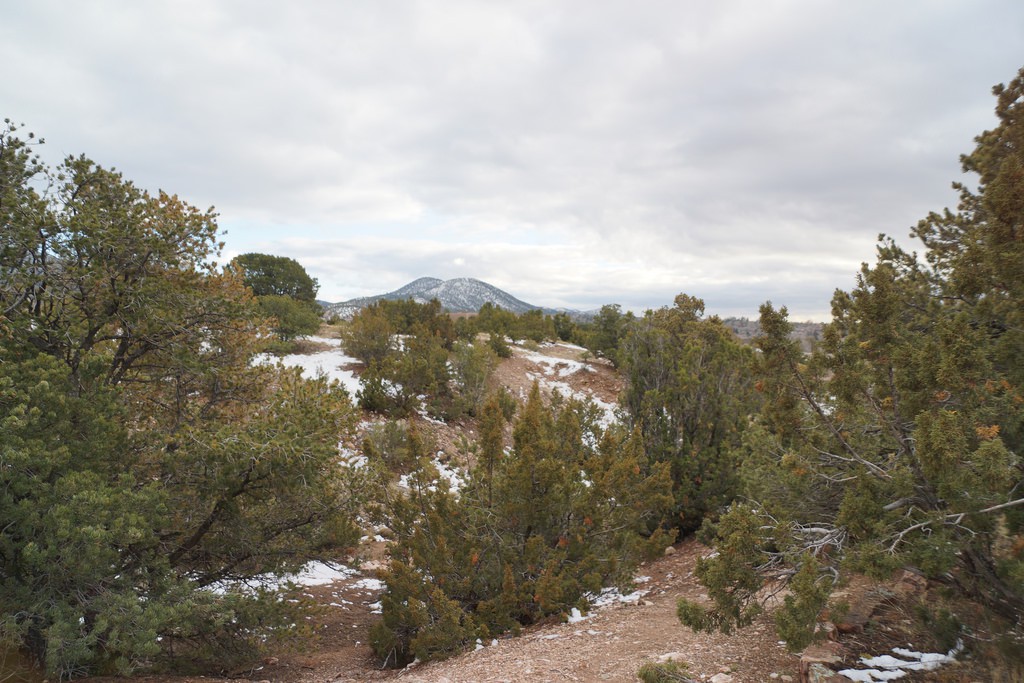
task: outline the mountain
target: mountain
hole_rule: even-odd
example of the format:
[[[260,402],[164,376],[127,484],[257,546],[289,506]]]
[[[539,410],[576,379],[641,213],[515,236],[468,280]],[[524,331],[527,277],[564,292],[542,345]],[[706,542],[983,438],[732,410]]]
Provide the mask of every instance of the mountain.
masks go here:
[[[394,291],[380,295],[358,298],[342,302],[324,305],[326,316],[337,315],[344,318],[349,318],[357,311],[379,300],[404,300],[411,299],[420,303],[426,303],[435,298],[439,300],[443,308],[453,313],[476,313],[486,302],[518,314],[531,310],[540,309],[547,313],[555,313],[553,309],[547,309],[527,303],[488,283],[472,278],[455,278],[447,281],[431,277],[424,277],[413,281]]]

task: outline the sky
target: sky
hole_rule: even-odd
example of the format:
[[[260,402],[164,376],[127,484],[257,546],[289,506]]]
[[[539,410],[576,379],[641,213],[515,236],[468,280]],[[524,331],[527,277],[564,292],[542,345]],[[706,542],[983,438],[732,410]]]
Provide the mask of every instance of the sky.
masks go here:
[[[908,230],[929,212],[957,203],[950,182],[963,179],[958,159],[978,134],[996,124],[991,86],[1011,80],[1024,64],[1024,3],[1019,0],[803,0],[648,0],[462,0],[118,1],[0,0],[0,112],[45,138],[44,159],[83,154],[151,191],[164,189],[203,209],[215,206],[224,235],[224,258],[255,251],[295,258],[319,281],[321,299],[337,301],[394,290],[420,276],[480,278],[534,305],[591,310],[611,302],[636,312],[668,305],[682,292],[705,299],[708,313],[754,317],[764,301],[788,307],[793,320],[827,320],[833,290],[851,288],[861,263],[873,261],[877,235],[887,233],[913,249]]]

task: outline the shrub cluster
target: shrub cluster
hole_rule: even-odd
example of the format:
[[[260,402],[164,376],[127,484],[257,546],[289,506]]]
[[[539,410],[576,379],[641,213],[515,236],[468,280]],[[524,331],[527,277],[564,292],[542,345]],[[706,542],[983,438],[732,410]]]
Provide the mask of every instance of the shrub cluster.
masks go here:
[[[390,496],[385,512],[396,538],[386,579],[382,621],[372,630],[373,645],[380,658],[392,665],[447,656],[479,638],[491,638],[551,615],[566,615],[573,607],[586,608],[588,597],[607,585],[627,583],[636,564],[643,555],[663,550],[673,537],[661,531],[658,523],[671,504],[668,466],[647,460],[638,435],[605,430],[583,418],[588,413],[578,402],[558,400],[545,407],[536,385],[513,428],[513,447],[506,452],[502,437],[504,419],[498,398],[491,399],[483,410],[478,460],[464,487],[456,493],[437,480],[428,462],[411,478],[408,494]]]

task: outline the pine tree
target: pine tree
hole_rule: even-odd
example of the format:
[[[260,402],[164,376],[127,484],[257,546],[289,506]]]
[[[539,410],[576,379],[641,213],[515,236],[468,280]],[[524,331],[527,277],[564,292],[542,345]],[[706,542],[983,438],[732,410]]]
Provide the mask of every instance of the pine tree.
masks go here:
[[[501,403],[490,400],[484,410],[480,459],[465,485],[456,495],[434,477],[428,462],[410,481],[409,494],[390,501],[390,526],[396,533],[383,607],[383,623],[374,629],[374,648],[382,659],[395,663],[447,656],[477,638],[487,638],[587,604],[587,596],[604,586],[626,583],[641,556],[663,549],[672,537],[659,532],[649,537],[647,529],[656,528],[671,501],[667,465],[648,462],[637,434],[605,433],[599,444],[589,445],[583,434],[594,427],[586,424],[588,411],[574,401],[556,401],[547,406],[535,385],[513,428],[513,446],[507,454],[503,449]]]
[[[338,442],[352,434],[356,417],[344,390],[323,380],[303,381],[296,371],[251,364],[266,339],[267,326],[237,274],[217,267],[216,216],[164,193],[153,196],[84,157],[70,157],[55,172],[36,166],[9,129],[0,139],[0,194],[4,240],[0,255],[0,304],[4,313],[0,338],[0,543],[0,641],[20,643],[55,676],[129,672],[142,664],[173,661],[176,652],[198,662],[215,655],[222,663],[251,655],[280,627],[293,621],[295,609],[269,591],[231,591],[231,582],[255,581],[268,572],[286,572],[352,544],[358,538],[351,518],[361,495],[351,472],[336,467]],[[52,194],[40,198],[27,183],[40,172],[53,180]]]
[[[1024,299],[1024,249],[1020,235],[1024,221],[1024,130],[1024,70],[1010,85],[997,87],[999,127],[978,137],[975,152],[962,158],[965,172],[977,173],[981,183],[975,191],[960,183],[959,210],[929,215],[913,232],[925,245],[924,262],[882,236],[875,266],[863,265],[853,291],[835,293],[832,319],[816,352],[805,358],[789,339],[785,309],[762,306],[758,386],[767,402],[760,424],[747,432],[743,478],[754,507],[735,506],[716,529],[722,545],[733,543],[739,527],[757,530],[739,555],[721,554],[704,562],[698,572],[710,589],[752,603],[759,583],[750,583],[738,594],[736,577],[795,577],[793,601],[779,621],[792,633],[809,633],[824,601],[819,580],[810,578],[811,566],[834,578],[854,569],[880,576],[906,565],[974,600],[1019,627],[1024,608],[1024,557],[1020,553],[1024,515],[1020,453],[1024,442],[1024,373],[1021,369]],[[712,614],[684,604],[684,621],[696,627],[742,622],[745,611],[720,598]]]
[[[670,464],[676,500],[673,523],[686,533],[698,529],[706,516],[714,516],[735,497],[738,485],[736,452],[742,432],[757,409],[750,371],[754,353],[739,343],[717,317],[703,318],[704,301],[682,294],[676,297],[674,307],[651,311],[628,326],[617,354],[628,383],[622,401],[628,424],[641,432],[646,450],[654,460]]]

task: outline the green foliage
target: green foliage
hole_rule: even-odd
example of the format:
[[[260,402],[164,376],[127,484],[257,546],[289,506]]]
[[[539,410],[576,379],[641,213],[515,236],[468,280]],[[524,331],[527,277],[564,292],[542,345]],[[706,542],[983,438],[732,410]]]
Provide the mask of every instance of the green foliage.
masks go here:
[[[48,170],[31,151],[33,147],[44,142],[36,139],[33,133],[27,133],[28,140],[22,140],[17,133],[20,128],[9,119],[5,119],[0,130],[0,261],[5,267],[0,269],[0,318],[8,315],[19,306],[34,286],[41,282],[33,269],[18,267],[33,261],[38,251],[34,236],[39,227],[45,220],[45,203],[33,187],[34,180],[46,178]]]
[[[939,607],[935,609],[933,605],[921,603],[915,606],[915,615],[919,623],[928,629],[929,634],[936,640],[937,646],[940,651],[947,652],[955,647],[963,632],[963,625],[957,617],[945,607]]]
[[[285,295],[265,295],[258,298],[258,305],[264,316],[272,320],[273,330],[280,340],[288,342],[299,336],[314,334],[319,328],[321,321],[318,308]]]
[[[214,213],[198,211],[170,195],[152,196],[83,157],[68,159],[52,177],[55,189],[45,202],[21,184],[40,172],[8,134],[0,140],[0,194],[21,206],[4,206],[4,236],[17,236],[0,251],[5,324],[0,346],[0,615],[0,641],[21,643],[53,676],[128,673],[140,666],[173,663],[177,656],[200,662],[250,656],[295,619],[297,608],[268,591],[213,591],[213,587],[287,571],[353,543],[358,536],[350,520],[362,494],[356,473],[336,467],[338,441],[352,433],[356,417],[343,388],[277,368],[251,365],[252,356],[261,350],[267,332],[249,294],[235,274],[217,270]]]
[[[539,309],[532,309],[518,315],[486,301],[477,314],[460,322],[461,336],[466,339],[473,339],[479,333],[487,333],[494,344],[498,344],[509,338],[516,340],[526,340],[538,343],[545,341],[558,339],[562,333],[568,334],[576,327],[567,314],[562,313],[551,316],[545,314]],[[511,351],[506,356],[503,349],[496,345],[492,347],[502,357],[510,357]]]
[[[590,447],[583,434],[594,429],[583,406],[569,400],[545,408],[536,386],[514,427],[514,447],[506,454],[502,436],[503,418],[499,401],[493,397],[482,410],[480,457],[464,488],[456,495],[434,476],[429,465],[411,477],[409,494],[392,499],[388,504],[389,524],[396,536],[383,604],[384,625],[375,631],[375,649],[380,657],[401,665],[415,655],[423,659],[449,655],[477,637],[490,637],[553,614],[563,614],[586,602],[586,594],[627,580],[641,556],[662,550],[672,537],[659,533],[648,539],[643,534],[659,520],[670,501],[667,467],[647,461],[637,435],[605,433],[598,444]]]
[[[643,664],[637,673],[638,678],[644,683],[692,683],[696,680],[689,677],[687,667],[672,661],[662,663],[654,662],[647,662]]]
[[[359,311],[349,322],[342,334],[342,346],[348,354],[363,361],[368,365],[383,362],[395,349],[394,336],[397,332],[380,307],[370,306]]]
[[[319,286],[315,278],[311,278],[303,266],[292,258],[256,253],[248,253],[236,257],[231,264],[240,269],[244,283],[258,297],[272,296],[285,297],[311,305],[315,305],[315,299]]]
[[[429,336],[440,338],[442,346],[449,350],[456,337],[455,326],[450,316],[443,310],[439,301],[434,299],[426,303],[420,303],[410,300],[382,300],[375,303],[371,308],[377,308],[386,318],[396,334],[405,335],[421,334],[424,330]]]
[[[720,574],[699,571],[716,604],[705,623],[728,625],[757,601],[743,585],[753,574],[789,580],[794,592],[778,620],[790,641],[804,642],[828,591],[808,557],[835,576],[854,569],[880,576],[907,565],[978,603],[1018,631],[1024,606],[1021,510],[1024,506],[1020,454],[1024,445],[1024,373],[1020,362],[1024,349],[1024,247],[1019,235],[1024,213],[1024,118],[1024,69],[1011,84],[996,88],[998,127],[979,136],[975,150],[963,158],[964,170],[979,175],[976,191],[961,183],[958,210],[929,215],[913,231],[926,247],[923,262],[882,236],[875,265],[864,265],[851,292],[837,291],[832,302],[833,319],[813,353],[806,357],[791,340],[785,309],[762,306],[756,384],[766,403],[758,424],[745,436],[742,480],[763,525],[718,530],[723,548],[734,542],[756,551],[722,564]],[[711,592],[718,585],[733,585],[732,592]]]
[[[815,631],[819,616],[824,609],[831,591],[831,580],[821,575],[820,566],[812,554],[807,553],[802,559],[799,569],[789,583],[791,593],[785,596],[783,607],[776,612],[775,621],[779,636],[786,641],[788,650],[796,652],[801,651],[815,639]]]
[[[490,349],[500,358],[511,358],[513,354],[511,347],[507,339],[503,334],[497,333],[491,333],[488,342]]]
[[[563,312],[558,312],[552,318],[552,322],[557,338],[562,341],[571,341],[576,333],[577,325],[567,313]]]
[[[548,340],[557,338],[555,327],[551,317],[545,315],[540,309],[534,309],[523,313],[517,318],[513,336],[518,339],[525,339],[538,343]]]
[[[371,425],[365,432],[363,441],[362,452],[371,462],[380,461],[389,471],[403,473],[412,471],[424,453],[415,431],[394,420]]]
[[[505,337],[512,336],[516,326],[516,315],[510,311],[501,308],[489,302],[485,302],[473,320],[474,328],[477,333],[484,332],[492,336],[500,336]]]
[[[757,406],[750,369],[754,357],[750,349],[740,344],[718,318],[702,319],[703,301],[679,294],[674,307],[651,311],[627,327],[617,354],[628,383],[622,399],[629,425],[641,431],[648,456],[671,466],[676,502],[673,523],[686,533],[698,529],[707,515],[715,515],[732,501],[737,489],[737,452],[743,432]]]
[[[634,315],[630,312],[623,314],[620,305],[616,304],[603,305],[593,321],[580,330],[583,345],[598,356],[606,357],[618,366],[619,362],[618,353],[619,346],[629,326],[634,320]]]
[[[368,367],[361,377],[363,387],[360,393],[360,403],[364,408],[396,417],[409,416],[420,404],[420,397],[428,397],[427,410],[435,416],[452,416],[454,397],[450,385],[449,352],[455,339],[455,329],[449,317],[441,311],[439,303],[435,300],[428,304],[418,304],[412,301],[382,301],[363,309],[353,317],[343,335],[343,345],[347,352],[367,363]]]
[[[451,355],[451,371],[461,408],[458,412],[476,416],[481,408],[488,391],[489,380],[498,363],[498,357],[489,346],[482,344],[470,344],[466,342],[455,342]]]
[[[682,622],[693,629],[703,631],[718,630],[729,634],[733,628],[748,625],[762,610],[754,598],[763,584],[763,578],[757,570],[767,559],[766,546],[770,541],[763,536],[764,519],[753,509],[744,505],[733,505],[717,524],[713,532],[718,540],[715,552],[709,556],[698,559],[695,574],[707,590],[715,608],[709,610],[684,598],[679,601],[677,613]]]

